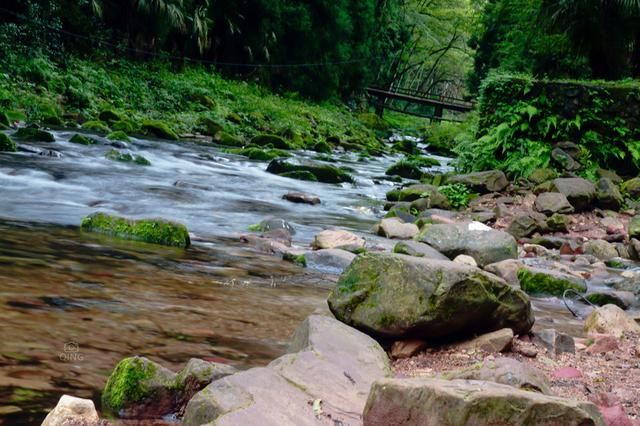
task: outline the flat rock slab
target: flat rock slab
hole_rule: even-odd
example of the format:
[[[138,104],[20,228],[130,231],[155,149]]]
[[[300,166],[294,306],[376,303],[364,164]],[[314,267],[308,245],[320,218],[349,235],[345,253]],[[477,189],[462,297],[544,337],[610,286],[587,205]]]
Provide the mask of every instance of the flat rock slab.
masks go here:
[[[306,252],[304,255],[306,266],[309,268],[332,274],[341,274],[346,269],[356,256],[356,255],[348,251],[340,249],[321,249],[321,250]]]
[[[519,390],[507,385],[481,381],[467,380],[409,379],[382,379],[373,384],[364,413],[364,426],[388,426],[392,425],[415,426],[452,426],[465,425],[484,426],[495,425],[506,426],[535,425],[558,426],[604,426],[604,421],[595,404],[544,395],[539,393]]]
[[[387,218],[382,220],[379,226],[379,235],[392,239],[410,239],[419,233],[419,229],[414,223],[407,223],[397,218]]]
[[[306,193],[300,192],[288,192],[281,197],[286,200],[295,203],[315,205],[322,203],[318,196]]]
[[[289,349],[289,353],[275,360],[268,367],[251,369],[227,377],[212,383],[192,398],[186,409],[183,421],[184,426],[208,425],[305,425],[332,424],[336,421],[351,425],[362,425],[361,416],[371,385],[374,381],[391,375],[388,359],[383,349],[371,338],[329,317],[314,315],[306,319],[293,336]],[[320,400],[321,414],[312,408],[316,400]]]
[[[312,244],[315,249],[330,249],[347,247],[348,248],[364,248],[365,244],[365,240],[362,238],[350,232],[342,230],[323,230],[316,235]]]

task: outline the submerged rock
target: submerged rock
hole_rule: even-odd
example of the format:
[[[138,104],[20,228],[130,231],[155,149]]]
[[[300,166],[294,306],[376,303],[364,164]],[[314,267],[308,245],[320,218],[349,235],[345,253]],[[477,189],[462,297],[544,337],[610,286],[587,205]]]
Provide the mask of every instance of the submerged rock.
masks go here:
[[[102,233],[115,237],[125,239],[185,248],[190,246],[190,238],[187,230],[184,225],[159,219],[151,220],[133,220],[109,215],[102,213],[93,213],[83,219],[80,226],[82,230],[92,232]]]
[[[34,142],[54,142],[55,140],[54,136],[50,133],[36,128],[31,127],[19,128],[13,135],[13,138],[18,140]]]
[[[178,135],[165,123],[161,121],[155,120],[147,120],[142,122],[141,129],[146,133],[162,139],[175,140],[179,139]]]
[[[517,259],[517,243],[513,236],[505,232],[491,229],[476,227],[472,223],[431,225],[421,236],[420,240],[452,259],[461,254],[465,254],[474,258],[480,267],[507,259]]]
[[[296,164],[280,159],[275,159],[267,166],[267,172],[279,175],[283,175],[289,173],[306,173],[316,178],[317,181],[327,183],[353,183],[354,181],[353,177],[343,170],[334,166],[312,163],[304,163]],[[303,179],[306,180],[314,180],[312,179]],[[293,177],[291,174],[287,176]]]
[[[76,133],[70,138],[69,142],[85,145],[92,145],[96,143],[97,142],[93,139],[87,136],[80,134]]]
[[[319,250],[308,252],[304,254],[304,262],[306,267],[327,273],[340,274],[349,266],[351,262],[355,259],[356,255],[348,251],[340,249],[322,249]]]
[[[372,382],[391,375],[387,357],[383,349],[371,338],[329,317],[314,315],[307,318],[296,331],[289,346],[287,354],[275,360],[266,367],[250,369],[215,381],[193,397],[186,408],[183,424],[187,426],[197,426],[214,421],[217,426],[254,425],[316,425],[325,421],[344,424],[358,424]]]
[[[529,330],[534,321],[529,298],[521,291],[511,287],[503,281],[474,267],[444,261],[393,254],[375,254],[367,253],[357,257],[341,277],[328,300],[330,309],[338,319],[371,335],[384,338],[425,338],[454,337],[497,330],[507,327],[519,334]]]
[[[549,270],[530,267],[524,267],[519,270],[517,274],[522,290],[529,294],[540,295],[549,295],[562,296],[566,290],[573,290],[583,294],[588,289],[584,280],[573,275],[554,270]]]
[[[604,422],[596,406],[591,403],[571,400],[513,388],[512,386],[484,381],[468,380],[444,380],[421,378],[412,379],[385,379],[375,382],[372,387],[363,416],[365,426],[385,426],[393,424],[407,426],[473,425],[484,426],[494,425],[515,426],[527,424],[537,424],[571,426],[604,426]]]

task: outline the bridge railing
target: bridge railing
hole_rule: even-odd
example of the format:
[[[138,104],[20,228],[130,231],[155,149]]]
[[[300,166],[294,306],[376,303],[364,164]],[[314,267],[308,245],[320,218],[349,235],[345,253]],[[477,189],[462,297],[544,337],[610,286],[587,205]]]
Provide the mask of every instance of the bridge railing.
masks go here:
[[[441,102],[472,109],[476,103],[462,99],[417,90],[398,87],[392,87],[387,89],[376,86],[371,86],[369,89],[382,93],[386,93],[392,95],[396,94],[410,96],[422,99],[427,99]]]

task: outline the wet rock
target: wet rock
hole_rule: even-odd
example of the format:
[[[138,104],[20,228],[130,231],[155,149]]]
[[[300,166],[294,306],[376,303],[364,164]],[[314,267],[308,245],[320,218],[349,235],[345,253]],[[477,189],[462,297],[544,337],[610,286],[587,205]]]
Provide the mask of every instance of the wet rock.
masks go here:
[[[311,405],[316,400],[321,400],[322,418],[345,424],[358,424],[372,381],[390,376],[391,372],[386,354],[380,346],[369,337],[331,318],[315,315],[306,319],[294,334],[287,354],[275,360],[266,367],[250,369],[213,382],[192,398],[187,406],[183,420],[184,426],[194,426],[214,422],[217,426],[236,425],[285,425],[293,422],[297,425],[317,425],[319,421]]]
[[[274,159],[269,164],[266,171],[273,174],[282,175],[288,173],[308,173],[315,177],[319,182],[330,183],[353,183],[354,181],[353,177],[343,170],[336,167],[324,164],[308,162],[302,163],[295,163],[282,159]]]
[[[63,395],[58,402],[56,406],[47,416],[44,420],[41,426],[97,426],[101,423],[93,401],[86,399],[82,399],[67,395]]]
[[[55,138],[51,133],[32,127],[19,128],[11,137],[16,140],[34,142],[55,142]]]
[[[629,307],[633,305],[636,299],[634,294],[632,292],[624,291],[611,291],[604,293],[596,292],[585,295],[585,298],[591,303],[598,306],[603,306],[608,304],[612,304],[617,306],[624,310],[628,309]]]
[[[129,149],[129,146],[127,142],[116,140],[111,140],[113,141],[109,141],[109,145],[119,149]]]
[[[363,249],[365,245],[365,240],[362,238],[350,232],[342,230],[325,230],[316,234],[312,246],[316,249],[353,248]]]
[[[386,218],[388,219],[383,219],[379,225],[379,229],[378,234],[387,238],[394,239],[410,239],[417,235],[419,231],[418,227],[412,223],[404,223],[400,218]]]
[[[477,349],[485,352],[492,353],[502,352],[507,350],[511,347],[514,336],[513,330],[509,328],[506,328],[481,335],[471,340],[455,345],[456,349]],[[464,377],[455,377],[459,379]],[[481,380],[483,379],[475,378]]]
[[[393,424],[407,426],[429,426],[474,424],[479,426],[498,425],[523,425],[535,418],[535,424],[574,426],[594,425],[604,426],[603,420],[596,406],[590,403],[577,401],[516,389],[511,386],[484,381],[466,380],[445,380],[422,378],[412,379],[386,379],[377,381],[373,384],[363,416],[365,426],[385,426]]]
[[[585,281],[577,276],[555,270],[550,270],[525,266],[518,271],[518,277],[522,290],[529,294],[538,295],[549,295],[562,296],[566,290],[573,290],[582,293],[586,292],[587,288]]]
[[[394,253],[409,255],[409,256],[422,257],[439,260],[449,260],[448,258],[430,246],[426,244],[420,242],[412,241],[404,241],[397,243],[393,250]]]
[[[546,228],[544,216],[540,217],[532,212],[531,213],[521,214],[514,217],[514,218],[506,230],[510,234],[517,239],[522,239]]]
[[[464,369],[444,373],[442,377],[451,380],[460,379],[486,381],[511,386],[520,390],[538,392],[547,395],[552,395],[549,382],[543,372],[530,365],[511,358],[498,358],[494,360],[485,360],[485,361]]]
[[[266,232],[273,231],[281,229],[286,231],[293,236],[296,232],[294,226],[289,222],[281,218],[277,218],[269,217],[260,222],[259,225],[254,229],[261,232]]]
[[[605,178],[601,178],[596,185],[597,190],[596,199],[596,203],[599,207],[616,211],[620,210],[624,203],[624,199],[618,187],[611,179]]]
[[[592,333],[609,334],[620,337],[626,332],[635,333],[640,333],[640,325],[629,316],[619,307],[612,304],[608,304],[593,311],[585,321],[584,325],[585,331]]]
[[[452,259],[461,254],[469,255],[475,259],[478,265],[482,267],[489,264],[512,258],[517,258],[517,245],[515,239],[508,233],[491,229],[480,223],[483,227],[475,226],[473,222],[458,224],[442,224],[430,226],[422,236],[420,240]]]
[[[636,239],[640,238],[640,216],[634,216],[631,220],[629,224],[628,233],[630,239]]]
[[[575,353],[576,350],[574,338],[564,333],[559,332],[554,329],[546,329],[534,333],[534,343],[535,343],[545,348],[550,355],[559,355],[563,353]]]
[[[477,192],[482,194],[494,192],[499,192],[505,189],[510,184],[503,171],[493,170],[490,171],[478,172],[461,175],[456,175],[448,177],[446,181],[448,184],[461,183],[470,188],[473,192]]]
[[[508,283],[513,286],[520,287],[520,283],[517,274],[520,269],[524,267],[524,265],[520,260],[514,259],[509,259],[491,264],[485,266],[484,270],[497,276],[503,279]]]
[[[553,188],[557,191],[565,195],[569,202],[577,212],[588,210],[592,208],[592,204],[596,196],[596,187],[588,180],[581,178],[560,178],[553,180]]]
[[[180,247],[186,248],[190,246],[190,238],[187,230],[184,225],[159,219],[153,220],[134,220],[113,216],[107,215],[103,213],[95,213],[88,216],[83,219],[80,226],[83,231],[100,233],[123,239],[142,241],[149,243]]]
[[[178,140],[179,138],[175,131],[169,127],[169,125],[164,122],[157,120],[146,120],[142,122],[141,127],[144,133],[154,136],[161,139],[174,140]]]
[[[409,358],[417,354],[423,350],[427,347],[426,341],[413,339],[414,340],[402,340],[394,342],[391,348],[391,357],[395,359],[402,359]]]
[[[590,240],[583,245],[584,253],[588,255],[592,255],[596,257],[601,260],[605,260],[605,261],[618,256],[618,252],[613,244],[603,240]]]
[[[339,249],[322,249],[305,253],[304,258],[306,267],[327,273],[336,274],[341,274],[349,265],[355,259],[356,255],[348,251]]]
[[[433,223],[437,223],[438,218],[445,218],[451,221],[456,221],[459,215],[459,213],[455,211],[434,208],[430,208],[425,210],[421,211],[419,217],[425,219],[433,221]]]
[[[109,378],[102,394],[102,409],[123,418],[148,419],[159,418],[173,411],[176,377],[175,373],[146,358],[140,357],[122,359],[116,367]]]
[[[551,153],[552,159],[563,169],[567,171],[575,171],[579,170],[582,166],[570,155],[561,148],[554,148]]]
[[[545,192],[538,195],[535,201],[535,209],[539,212],[547,215],[551,215],[555,213],[567,214],[575,211],[564,194],[553,192]]]
[[[93,139],[87,136],[80,134],[76,133],[70,138],[69,142],[85,145],[92,145],[96,143],[97,142]]]
[[[459,255],[453,259],[454,264],[455,263],[476,267],[478,266],[474,258],[470,256],[464,255]]]
[[[510,327],[516,333],[524,333],[530,329],[534,321],[529,299],[524,293],[509,286],[503,281],[476,268],[451,262],[393,254],[375,254],[367,253],[357,257],[341,277],[329,298],[329,307],[336,317],[347,324],[378,337],[398,339],[406,338],[457,337],[467,334],[488,332]]]
[[[311,194],[299,192],[289,192],[284,194],[282,198],[288,201],[295,203],[300,203],[305,204],[316,205],[322,203],[319,197]]]

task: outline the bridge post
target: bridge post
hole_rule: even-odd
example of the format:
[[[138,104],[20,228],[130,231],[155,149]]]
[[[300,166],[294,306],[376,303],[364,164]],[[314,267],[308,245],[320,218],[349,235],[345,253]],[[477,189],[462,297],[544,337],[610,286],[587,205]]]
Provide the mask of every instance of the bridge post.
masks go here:
[[[443,110],[444,110],[442,105],[436,105],[435,108],[434,115],[434,119],[441,121],[443,117]]]
[[[383,118],[384,112],[384,107],[386,99],[386,97],[381,97],[378,97],[378,101],[376,105],[375,112],[380,118]]]

